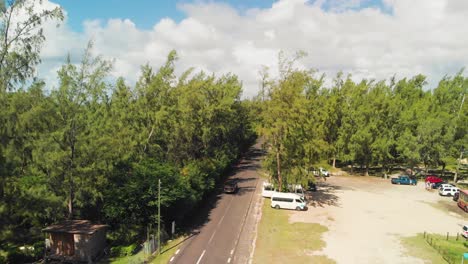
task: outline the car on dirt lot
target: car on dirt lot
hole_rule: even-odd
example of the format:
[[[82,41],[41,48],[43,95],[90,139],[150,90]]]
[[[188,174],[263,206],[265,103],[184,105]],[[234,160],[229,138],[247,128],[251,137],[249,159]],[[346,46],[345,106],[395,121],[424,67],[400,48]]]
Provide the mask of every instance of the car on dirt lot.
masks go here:
[[[227,193],[235,193],[239,190],[238,189],[237,181],[233,180],[229,180],[225,182],[224,187],[224,192]]]
[[[445,188],[457,187],[455,185],[451,184],[444,183],[442,184],[438,187],[439,190]]]
[[[400,176],[397,177],[399,178],[392,178],[391,181],[392,184],[405,185],[415,185],[417,184],[417,180],[414,178],[404,175]]]
[[[428,175],[427,177],[426,175],[425,182],[428,182],[432,184],[433,183],[443,183],[443,180],[440,178],[434,175]]]
[[[468,238],[468,225],[464,225],[462,229],[462,236],[466,238],[467,240]]]
[[[319,177],[329,177],[330,175],[329,171],[323,168],[324,167],[321,167],[317,168],[312,168],[312,172],[314,176]]]
[[[307,188],[308,186],[307,190],[310,191],[314,192],[317,191],[317,187],[315,183],[313,182],[309,182]]]
[[[458,191],[459,193],[459,189],[456,187],[447,187],[445,188],[439,189],[439,195],[444,196],[454,196]]]

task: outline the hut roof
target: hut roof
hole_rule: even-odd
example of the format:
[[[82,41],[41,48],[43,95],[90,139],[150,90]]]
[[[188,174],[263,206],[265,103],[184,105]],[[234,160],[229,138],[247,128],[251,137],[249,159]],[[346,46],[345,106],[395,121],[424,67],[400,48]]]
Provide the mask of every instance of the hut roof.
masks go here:
[[[97,224],[92,224],[90,221],[86,220],[68,220],[57,224],[49,226],[41,230],[44,232],[51,233],[60,233],[83,234],[92,234],[99,230],[104,229],[108,227],[107,225]]]

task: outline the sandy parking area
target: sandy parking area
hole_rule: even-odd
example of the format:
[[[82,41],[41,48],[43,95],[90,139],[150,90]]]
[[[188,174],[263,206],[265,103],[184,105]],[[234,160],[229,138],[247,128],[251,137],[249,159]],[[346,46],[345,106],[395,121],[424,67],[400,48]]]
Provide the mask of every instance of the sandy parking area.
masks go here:
[[[309,201],[309,210],[305,212],[291,212],[290,222],[301,222],[318,223],[328,227],[329,231],[324,234],[325,247],[322,251],[310,253],[316,255],[325,255],[339,263],[424,263],[423,260],[409,256],[400,243],[401,237],[412,236],[424,232],[445,234],[449,231],[452,235],[460,232],[462,224],[468,222],[468,215],[456,207],[456,203],[449,197],[440,197],[436,191],[427,191],[424,187],[424,182],[420,182],[417,186],[392,185],[389,180],[372,177],[332,176],[325,182],[318,183],[318,190]]]

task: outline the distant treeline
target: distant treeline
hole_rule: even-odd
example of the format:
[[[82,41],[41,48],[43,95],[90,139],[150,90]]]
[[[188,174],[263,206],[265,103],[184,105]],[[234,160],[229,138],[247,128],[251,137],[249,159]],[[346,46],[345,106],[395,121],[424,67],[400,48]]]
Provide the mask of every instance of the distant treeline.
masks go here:
[[[257,112],[256,126],[265,138],[268,152],[264,165],[272,179],[284,189],[284,183],[305,183],[314,178],[310,172],[312,166],[332,166],[337,160],[342,165],[352,165],[367,169],[371,166],[382,166],[382,173],[388,172],[391,165],[399,164],[409,167],[422,166],[426,168],[437,167],[456,169],[458,159],[468,149],[468,108],[466,96],[468,91],[468,78],[463,76],[463,70],[451,77],[444,77],[434,89],[428,90],[423,88],[426,84],[426,77],[422,75],[397,80],[393,77],[386,81],[366,80],[356,82],[340,73],[334,79],[332,87],[324,87],[325,77],[312,70],[301,70],[294,67],[294,62],[304,54],[288,60],[281,52],[279,64],[279,78],[271,78],[267,69],[262,71],[262,88],[251,110]]]

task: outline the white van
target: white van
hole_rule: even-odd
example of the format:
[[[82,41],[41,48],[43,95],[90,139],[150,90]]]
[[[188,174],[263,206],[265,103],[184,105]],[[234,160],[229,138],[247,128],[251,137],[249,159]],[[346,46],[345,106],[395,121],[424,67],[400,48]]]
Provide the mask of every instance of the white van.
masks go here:
[[[282,208],[284,209],[301,210],[305,210],[306,208],[306,203],[305,201],[300,195],[292,193],[283,193],[277,192],[272,195],[271,200],[271,207],[278,209]]]
[[[275,190],[274,185],[268,182],[263,182],[262,196],[268,198],[272,197],[273,194],[276,193],[276,188]]]

